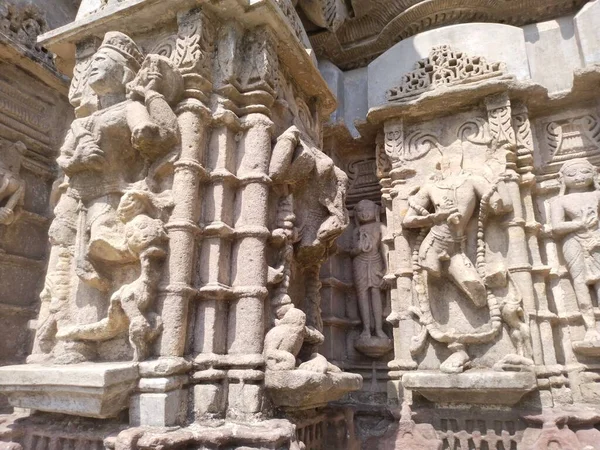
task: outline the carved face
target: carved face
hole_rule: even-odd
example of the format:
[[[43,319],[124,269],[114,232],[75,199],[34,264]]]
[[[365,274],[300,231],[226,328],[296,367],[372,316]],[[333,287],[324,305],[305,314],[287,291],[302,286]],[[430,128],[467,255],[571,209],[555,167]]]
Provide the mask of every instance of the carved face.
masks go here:
[[[374,221],[376,218],[377,210],[377,206],[374,202],[367,200],[362,200],[356,205],[355,209],[355,213],[360,223],[366,223]]]
[[[591,186],[593,183],[596,172],[595,167],[586,161],[582,161],[581,163],[573,164],[569,165],[561,171],[564,183],[569,188],[583,188]]]
[[[109,49],[100,49],[94,56],[92,61],[88,80],[91,88],[98,94],[108,94],[121,91],[124,91],[124,82],[125,68],[123,63],[119,61],[122,57]]]

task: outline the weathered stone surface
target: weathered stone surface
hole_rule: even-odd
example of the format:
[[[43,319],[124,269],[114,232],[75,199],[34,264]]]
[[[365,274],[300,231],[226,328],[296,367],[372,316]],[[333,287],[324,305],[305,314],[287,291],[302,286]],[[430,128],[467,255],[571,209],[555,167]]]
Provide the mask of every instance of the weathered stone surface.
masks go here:
[[[599,256],[600,70],[595,63],[597,1],[455,1],[225,0],[206,2],[138,0],[82,0],[75,21],[56,28],[69,9],[62,1],[44,16],[32,8],[0,8],[0,248],[0,324],[10,337],[0,344],[2,362],[29,364],[0,369],[0,387],[17,407],[13,415],[0,417],[0,443],[11,448],[54,450],[77,448],[129,450],[200,448],[325,450],[479,448],[592,449],[597,447],[600,398],[598,304]],[[25,350],[27,326],[36,332],[32,351]]]
[[[432,402],[441,403],[459,403],[495,405],[514,405],[526,394],[536,388],[535,374],[528,372],[507,372],[475,371],[459,374],[428,373],[424,372],[407,373],[402,378],[402,382],[405,388],[418,392]]]
[[[128,406],[128,396],[135,388],[138,378],[138,370],[136,365],[129,363],[100,363],[94,364],[87,363],[65,366],[35,365],[8,366],[0,368],[0,391],[7,393],[12,406],[52,412],[102,418],[113,417]]]

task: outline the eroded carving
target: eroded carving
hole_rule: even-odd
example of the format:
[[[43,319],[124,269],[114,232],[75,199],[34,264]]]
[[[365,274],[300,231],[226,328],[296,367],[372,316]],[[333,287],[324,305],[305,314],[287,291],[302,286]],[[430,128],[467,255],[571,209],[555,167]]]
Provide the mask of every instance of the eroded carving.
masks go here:
[[[182,90],[182,77],[167,58],[157,55],[143,56],[136,44],[126,35],[115,31],[106,34],[90,65],[87,82],[98,98],[99,111],[74,121],[62,147],[58,162],[66,177],[67,188],[57,206],[54,230],[51,234],[56,261],[48,272],[43,298],[49,298],[49,314],[38,330],[41,354],[52,355],[55,361],[68,363],[94,357],[92,343],[114,339],[128,330],[134,360],[143,360],[148,354],[148,346],[161,330],[160,320],[151,310],[160,276],[160,269],[166,253],[167,234],[164,225],[172,204],[170,191],[164,186],[160,170],[176,150],[179,140],[177,120],[169,104],[176,101]],[[82,295],[97,302],[110,298],[107,318],[88,319],[67,313]],[[52,338],[62,344],[50,346]],[[64,231],[60,225],[70,224]]]
[[[35,55],[47,63],[53,65],[52,56],[37,43],[37,36],[46,31],[48,27],[41,11],[34,5],[29,5],[20,7],[4,2],[0,7],[0,31],[14,39],[29,49],[35,52]]]
[[[499,312],[497,302],[493,294],[486,289],[484,277],[494,278],[494,274],[485,274],[484,262],[480,260],[477,268],[466,254],[465,249],[469,222],[479,207],[478,232],[481,242],[483,235],[483,227],[488,213],[505,214],[512,206],[503,200],[498,191],[500,180],[493,184],[482,176],[466,172],[462,168],[462,149],[450,148],[442,156],[438,172],[409,199],[409,210],[403,221],[403,227],[422,229],[419,239],[418,251],[414,258],[414,282],[420,305],[418,315],[428,334],[434,339],[447,344],[454,353],[440,366],[440,370],[450,373],[462,372],[468,364],[469,358],[464,345],[471,342],[484,342],[493,338],[499,330]],[[436,324],[432,315],[427,292],[428,278],[439,279],[443,276],[454,283],[476,308],[489,307],[493,327],[485,331],[464,334],[457,330],[442,331]]]
[[[352,255],[354,256],[353,263],[354,284],[357,294],[362,324],[362,333],[354,345],[358,350],[370,356],[377,357],[382,355],[391,350],[393,344],[383,329],[383,316],[385,293],[381,291],[389,286],[389,277],[386,278],[387,270],[387,248],[382,242],[386,229],[380,221],[379,206],[370,200],[361,200],[354,208],[356,227],[354,231]],[[373,327],[370,321],[373,317]]]
[[[16,208],[21,205],[23,201],[25,192],[25,181],[21,178],[20,173],[21,166],[26,148],[22,142],[10,143],[6,141],[1,141],[0,146],[2,150],[2,159],[0,159],[0,225],[10,225],[16,220]]]
[[[573,159],[563,164],[560,173],[562,186],[560,195],[552,201],[551,212],[552,232],[557,238],[562,239],[562,251],[573,285],[586,330],[583,340],[574,342],[573,346],[575,350],[595,353],[600,346],[600,336],[597,327],[590,290],[594,289],[596,295],[600,294],[600,235],[598,217],[600,202],[600,188],[598,184],[596,168],[585,159]]]

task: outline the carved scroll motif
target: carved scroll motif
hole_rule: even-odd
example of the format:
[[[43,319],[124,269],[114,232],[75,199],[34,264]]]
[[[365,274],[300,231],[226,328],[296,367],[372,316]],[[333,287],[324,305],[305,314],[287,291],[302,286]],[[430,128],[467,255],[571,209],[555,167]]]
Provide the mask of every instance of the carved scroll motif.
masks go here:
[[[497,62],[488,63],[485,58],[478,56],[469,56],[462,52],[453,50],[449,45],[434,47],[427,58],[417,61],[413,71],[409,72],[402,77],[402,81],[400,85],[391,89],[387,93],[388,101],[400,100],[418,95],[443,85],[448,86],[475,82],[504,75],[506,71],[505,64]]]

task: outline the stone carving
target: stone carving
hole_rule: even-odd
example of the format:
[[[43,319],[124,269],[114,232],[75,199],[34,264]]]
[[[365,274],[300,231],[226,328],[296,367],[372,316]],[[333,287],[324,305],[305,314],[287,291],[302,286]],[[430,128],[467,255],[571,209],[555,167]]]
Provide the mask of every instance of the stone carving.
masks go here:
[[[318,26],[334,32],[342,25],[349,15],[347,7],[345,2],[338,0],[296,0],[299,6],[312,23]]]
[[[16,40],[23,45],[34,52],[36,56],[48,64],[53,65],[52,56],[37,43],[37,36],[47,30],[47,25],[39,8],[33,5],[18,7],[4,1],[0,8],[0,32]]]
[[[484,251],[482,239],[485,220],[488,214],[504,214],[512,208],[509,202],[505,204],[498,191],[501,180],[493,184],[481,176],[465,172],[462,168],[462,149],[448,148],[442,156],[438,172],[409,199],[409,210],[403,221],[403,227],[422,229],[414,258],[414,282],[419,301],[418,315],[428,334],[435,340],[446,343],[454,353],[440,367],[440,371],[451,373],[462,372],[468,364],[469,358],[464,346],[468,342],[484,342],[494,337],[499,330],[499,312],[496,298],[486,289],[485,276],[493,278],[493,274],[486,274],[479,252]],[[454,283],[476,308],[488,306],[493,325],[488,331],[465,335],[455,330],[443,331],[438,328],[431,313],[427,291],[428,278],[439,279],[443,276]],[[479,246],[477,268],[464,252],[468,232],[467,226],[479,206],[478,224]]]
[[[431,134],[424,133],[419,130],[413,131],[410,135],[405,137],[404,132],[404,126],[402,121],[391,121],[386,123],[385,128],[385,153],[391,162],[392,167],[405,165],[408,162],[417,160],[428,154],[431,149],[438,147],[438,142],[436,137]],[[405,166],[404,171],[411,170]]]
[[[271,399],[275,404],[286,407],[299,406],[307,407],[319,404],[328,398],[339,398],[343,393],[357,388],[359,381],[354,375],[341,373],[340,369],[330,363],[314,349],[324,342],[319,289],[319,270],[334,239],[340,235],[349,222],[348,213],[344,206],[347,181],[345,174],[334,166],[332,160],[315,147],[307,136],[293,125],[279,137],[272,153],[269,172],[279,194],[277,227],[272,234],[272,243],[278,250],[278,265],[270,269],[269,279],[272,287],[271,303],[275,318],[275,325],[265,336],[264,353],[266,360],[265,385],[272,392]],[[298,266],[304,279],[305,290],[304,311],[294,306],[288,293],[292,263]],[[303,346],[310,357],[296,368],[296,360]]]
[[[582,116],[556,120],[552,121],[545,125],[546,136],[546,142],[550,152],[548,163],[561,162],[571,159],[595,156],[600,155],[600,122],[594,113]]]
[[[405,99],[442,86],[448,86],[474,82],[489,78],[500,76],[506,72],[503,63],[488,63],[484,58],[476,56],[470,56],[446,46],[434,47],[427,58],[417,62],[414,71],[408,73],[403,76],[402,82],[399,86],[388,91],[388,100],[393,101]]]
[[[361,200],[354,208],[356,226],[354,233],[352,255],[354,256],[353,261],[354,284],[356,289],[363,329],[359,338],[355,343],[355,347],[361,352],[373,357],[379,357],[391,350],[392,342],[383,330],[383,307],[385,299],[382,289],[386,288],[389,283],[389,277],[386,277],[388,255],[386,246],[381,242],[386,231],[385,226],[380,223],[379,207],[373,202],[369,200]],[[373,318],[374,336],[372,333],[371,318]]]
[[[386,151],[384,133],[378,133],[376,140],[376,171],[377,177],[380,179],[388,177],[389,173],[392,168],[390,157]]]
[[[307,307],[308,323],[318,330],[322,329],[320,308],[318,271],[325,257],[327,250],[348,225],[349,219],[345,204],[347,185],[347,177],[343,171],[335,166],[332,160],[313,145],[308,138],[303,135],[297,127],[293,126],[279,137],[271,158],[269,174],[274,183],[287,186],[294,199],[293,209],[296,220],[296,226],[299,230],[295,253],[295,261],[303,268],[306,275]]]
[[[24,144],[19,141],[13,144],[3,140],[0,144],[2,151],[2,159],[0,159],[0,225],[9,225],[15,221],[16,215],[16,208],[22,204],[25,192],[25,182],[20,175],[20,171],[22,162],[26,148]]]
[[[51,348],[56,362],[72,362],[92,357],[91,343],[113,339],[128,330],[134,360],[142,360],[148,355],[148,346],[161,330],[160,319],[150,311],[160,277],[160,268],[166,253],[167,236],[164,227],[172,203],[170,191],[162,186],[161,170],[177,150],[179,137],[176,117],[169,105],[177,100],[182,90],[182,78],[169,60],[159,55],[149,55],[144,59],[136,44],[125,34],[110,31],[105,37],[90,65],[87,82],[98,97],[99,111],[74,121],[62,147],[58,161],[67,178],[68,187],[57,206],[53,240],[57,261],[48,273],[42,298],[50,298],[50,313],[38,331],[41,352],[48,354],[51,337],[64,344]],[[107,318],[79,321],[66,312],[81,294],[99,300],[110,296]],[[66,223],[71,224],[63,231],[58,227]]]
[[[585,1],[566,2],[562,0],[542,0],[499,2],[486,5],[476,2],[460,3],[455,0],[440,0],[434,7],[426,0],[409,0],[369,1],[353,0],[351,15],[344,23],[338,32],[325,30],[311,35],[311,43],[317,54],[325,55],[335,64],[343,70],[350,70],[365,66],[387,49],[402,40],[431,29],[462,23],[486,22],[501,23],[517,26],[537,22],[564,15],[579,10]]]
[[[377,164],[375,159],[368,159],[351,162],[348,166],[349,185],[347,197],[347,205],[350,206],[362,199],[378,199],[380,196],[380,190],[379,181],[376,174],[376,170]]]
[[[337,398],[347,391],[355,390],[360,384],[361,380],[353,374],[345,374],[336,366],[328,362],[326,358],[317,353],[313,353],[307,361],[303,362],[296,367],[296,359],[305,340],[310,342],[323,341],[323,335],[311,327],[306,327],[307,319],[305,313],[294,307],[290,307],[285,313],[281,320],[277,320],[275,326],[265,335],[264,354],[266,361],[265,381],[267,389],[273,391],[272,400],[275,404],[282,406],[292,406],[313,407],[320,404],[326,399]]]
[[[443,441],[436,436],[435,428],[428,424],[421,424],[417,425],[412,418],[413,414],[409,404],[405,401],[402,405],[400,413],[400,418],[397,425],[392,426],[382,439],[377,448],[379,450],[394,450],[398,449],[425,450],[441,450],[443,447]]]
[[[600,233],[598,219],[600,200],[600,186],[597,179],[597,169],[585,159],[573,159],[564,163],[560,171],[562,186],[560,195],[552,201],[551,208],[552,232],[557,239],[562,239],[562,251],[573,285],[586,330],[585,336],[582,341],[573,342],[573,346],[576,351],[598,353],[600,349],[600,339],[590,292],[590,288],[594,289],[596,295],[600,294]]]
[[[73,71],[73,75],[69,89],[69,101],[74,108],[76,117],[80,118],[90,115],[98,109],[98,97],[88,82],[89,75],[91,68],[94,54],[99,44],[94,39],[79,44],[77,48],[78,57]]]
[[[264,352],[267,363],[267,369],[276,371],[285,370],[294,370],[296,367],[296,358],[299,353],[305,338],[309,337],[313,340],[323,341],[323,337],[321,333],[306,326],[306,314],[297,308],[292,307],[286,312],[281,320],[276,321],[275,326],[265,335]],[[323,356],[316,353],[312,355],[310,360],[301,364],[298,368],[300,370],[307,370],[321,373],[334,372],[341,372],[340,369],[326,361]]]

